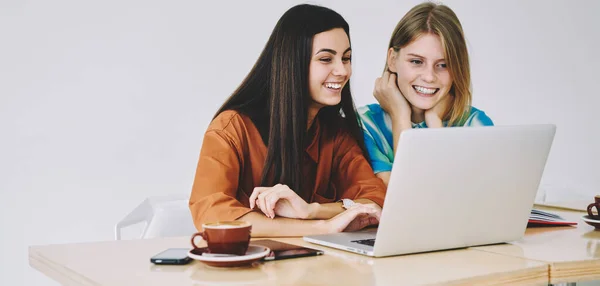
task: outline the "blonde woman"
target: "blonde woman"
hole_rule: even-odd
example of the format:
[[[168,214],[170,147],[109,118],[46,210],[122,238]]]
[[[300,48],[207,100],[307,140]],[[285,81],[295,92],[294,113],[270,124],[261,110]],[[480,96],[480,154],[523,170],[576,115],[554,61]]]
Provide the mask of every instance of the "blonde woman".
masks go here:
[[[396,146],[403,130],[414,128],[432,128],[462,126],[490,126],[494,123],[483,111],[471,106],[470,74],[469,59],[465,40],[461,24],[454,12],[448,6],[427,2],[415,6],[401,19],[394,30],[388,47],[387,60],[383,75],[375,81],[374,96],[380,104],[372,104],[359,108],[359,114],[362,122],[365,144],[370,156],[370,161],[376,175],[388,184]]]

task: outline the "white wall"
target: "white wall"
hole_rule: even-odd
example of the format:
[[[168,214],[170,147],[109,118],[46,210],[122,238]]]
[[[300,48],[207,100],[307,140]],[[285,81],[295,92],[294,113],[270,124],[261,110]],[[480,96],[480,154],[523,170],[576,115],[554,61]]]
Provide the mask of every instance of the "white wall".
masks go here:
[[[0,285],[53,285],[52,281],[28,267],[27,245],[111,240],[113,224],[147,196],[175,193],[189,193],[204,130],[216,109],[235,88],[252,66],[277,20],[286,9],[299,1],[153,1],[131,0],[79,1],[73,0],[33,1],[1,0],[0,7],[0,232],[1,245]],[[558,131],[543,181],[544,185],[563,191],[564,195],[590,197],[600,192],[598,171],[600,136],[594,112],[600,104],[600,94],[596,87],[600,58],[594,52],[600,50],[600,2],[594,0],[564,1],[455,1],[444,2],[454,9],[463,23],[471,52],[474,89],[474,105],[484,110],[499,124],[557,123]],[[371,86],[383,67],[387,42],[396,23],[417,1],[312,1],[334,8],[350,22],[353,48],[353,92],[358,105],[374,102]]]

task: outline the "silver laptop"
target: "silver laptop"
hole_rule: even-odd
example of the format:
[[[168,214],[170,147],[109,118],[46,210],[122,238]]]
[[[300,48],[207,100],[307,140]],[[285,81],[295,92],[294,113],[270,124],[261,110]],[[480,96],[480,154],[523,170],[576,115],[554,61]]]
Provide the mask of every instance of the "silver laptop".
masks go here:
[[[535,125],[424,129],[415,129],[404,131],[398,144],[379,227],[367,231],[308,236],[303,237],[305,241],[376,257],[416,253],[506,242],[521,239],[524,233],[555,133],[555,125]]]

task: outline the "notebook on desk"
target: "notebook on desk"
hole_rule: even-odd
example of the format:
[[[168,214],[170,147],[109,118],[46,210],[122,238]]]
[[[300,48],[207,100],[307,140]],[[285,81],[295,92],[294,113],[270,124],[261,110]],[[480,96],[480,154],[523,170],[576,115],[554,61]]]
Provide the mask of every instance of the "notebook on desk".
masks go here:
[[[506,242],[520,239],[524,234],[555,132],[555,125],[523,125],[517,126],[423,129],[404,130],[398,144],[381,219],[378,229],[364,232],[341,233],[324,235],[306,236],[305,241],[376,257],[432,251]]]
[[[577,222],[567,220],[560,216],[556,214],[536,209],[532,209],[528,222],[527,227],[538,227],[561,226],[576,226]]]

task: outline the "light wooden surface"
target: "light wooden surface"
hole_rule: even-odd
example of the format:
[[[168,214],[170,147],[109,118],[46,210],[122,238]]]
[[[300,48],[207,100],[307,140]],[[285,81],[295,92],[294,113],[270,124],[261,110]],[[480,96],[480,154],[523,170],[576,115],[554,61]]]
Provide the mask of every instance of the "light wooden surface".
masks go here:
[[[555,227],[533,228],[527,229],[525,237],[521,240],[506,244],[469,248],[474,250],[478,250],[545,262],[550,265],[549,277],[552,284],[570,282],[576,282],[592,280],[600,280],[600,231],[595,231],[593,227],[586,224],[581,217],[587,213],[576,211],[536,206],[536,208],[558,214],[566,219],[578,222],[578,227]]]
[[[382,258],[373,258],[307,243],[300,238],[283,238],[278,240],[325,250],[325,255],[259,263],[252,267],[229,269],[212,268],[196,261],[184,266],[156,266],[148,261],[151,256],[165,249],[175,247],[189,247],[189,238],[179,238],[120,241],[60,245],[32,246],[29,250],[30,265],[63,285],[246,285],[296,285],[300,284],[323,285],[411,285],[420,284],[507,285],[530,284],[548,285],[548,264],[540,262],[482,251],[466,249]]]
[[[591,199],[589,200],[566,201],[543,202],[536,202],[535,206],[533,207],[544,207],[548,208],[561,209],[575,211],[581,211],[586,212],[587,210],[587,206],[594,201]],[[594,208],[593,213],[597,213],[595,209]]]

